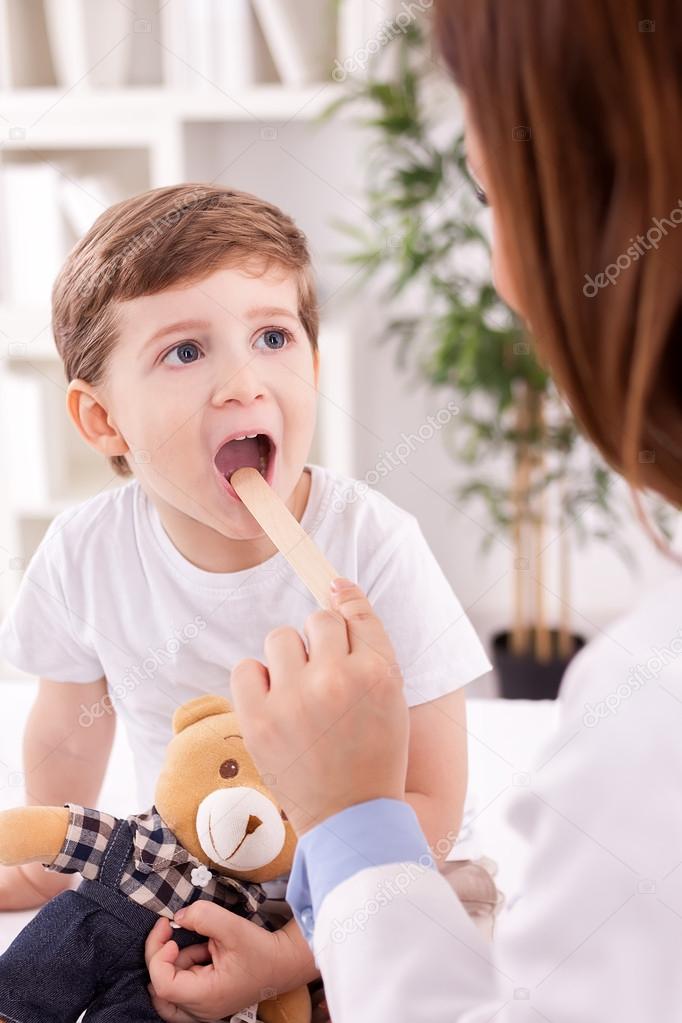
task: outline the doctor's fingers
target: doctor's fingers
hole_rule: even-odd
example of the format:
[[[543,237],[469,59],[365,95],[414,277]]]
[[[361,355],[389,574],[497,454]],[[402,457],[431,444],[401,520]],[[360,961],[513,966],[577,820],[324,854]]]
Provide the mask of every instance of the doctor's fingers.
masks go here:
[[[245,659],[238,662],[232,669],[230,680],[230,688],[235,710],[242,724],[258,714],[261,709],[270,689],[270,681],[267,668],[260,662],[254,659]]]
[[[345,620],[347,630],[349,647],[352,654],[362,655],[366,654],[374,658],[382,658],[392,666],[396,660],[391,642],[381,620],[376,615],[368,598],[360,587],[347,580],[341,579],[335,581],[335,586],[332,590],[333,610]]]
[[[328,661],[346,657],[349,652],[348,632],[345,619],[337,610],[318,610],[310,615],[306,620],[304,629],[308,642],[309,653],[308,657],[311,662]]]
[[[274,692],[281,687],[298,684],[302,673],[308,662],[308,657],[303,639],[297,631],[290,627],[279,627],[268,633],[265,642],[265,658],[267,663],[270,682],[270,691]]]

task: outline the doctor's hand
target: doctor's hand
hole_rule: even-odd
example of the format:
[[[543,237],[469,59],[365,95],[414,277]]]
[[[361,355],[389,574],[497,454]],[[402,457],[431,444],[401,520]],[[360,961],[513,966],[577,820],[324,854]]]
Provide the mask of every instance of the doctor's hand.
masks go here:
[[[265,655],[268,667],[255,660],[243,660],[232,670],[231,693],[246,745],[263,778],[299,835],[328,817],[352,805],[381,797],[404,799],[409,725],[402,679],[390,641],[364,593],[347,579],[332,582],[332,610],[313,613],[304,625],[309,648],[295,629],[282,627],[270,632],[265,641]]]

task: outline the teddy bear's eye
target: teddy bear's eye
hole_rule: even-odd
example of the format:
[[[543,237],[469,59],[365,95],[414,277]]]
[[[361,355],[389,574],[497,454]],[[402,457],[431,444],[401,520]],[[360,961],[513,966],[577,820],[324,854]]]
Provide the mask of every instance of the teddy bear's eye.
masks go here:
[[[236,776],[239,771],[239,766],[236,760],[232,759],[228,759],[221,764],[220,769],[221,778],[230,779]]]

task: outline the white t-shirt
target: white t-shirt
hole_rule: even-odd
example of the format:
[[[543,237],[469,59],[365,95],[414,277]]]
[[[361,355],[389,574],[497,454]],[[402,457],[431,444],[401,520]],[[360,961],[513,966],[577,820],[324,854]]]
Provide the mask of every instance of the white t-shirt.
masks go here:
[[[0,629],[0,654],[20,670],[55,681],[90,682],[106,676],[110,700],[126,726],[134,757],[140,808],[151,807],[156,782],[172,732],[172,714],[185,701],[209,691],[230,696],[230,671],[242,657],[264,658],[264,638],[275,626],[290,625],[300,630],[317,605],[280,553],[254,568],[231,573],[214,573],[195,566],[178,551],[163,528],[158,512],[136,480],[125,485],[102,493],[55,517],[27,569],[16,599]],[[311,465],[311,490],[301,523],[341,575],[356,580],[368,595],[391,638],[405,681],[408,705],[426,703],[455,690],[491,668],[473,628],[424,539],[416,520],[376,491],[359,496],[347,478]],[[82,709],[81,724],[86,725],[107,708],[101,705]]]

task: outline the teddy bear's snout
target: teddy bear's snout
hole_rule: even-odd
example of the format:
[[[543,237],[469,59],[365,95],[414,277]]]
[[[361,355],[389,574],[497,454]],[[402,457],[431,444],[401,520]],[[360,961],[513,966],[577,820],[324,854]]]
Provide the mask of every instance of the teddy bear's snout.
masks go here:
[[[253,834],[259,826],[261,826],[263,822],[258,817],[254,815],[250,815],[249,820],[247,826],[246,835]]]
[[[282,850],[286,837],[285,827],[278,809],[270,799],[261,792],[253,788],[242,786],[217,789],[204,797],[197,810],[196,823],[197,836],[202,849],[213,862],[224,867],[240,871],[256,870],[272,862]]]

